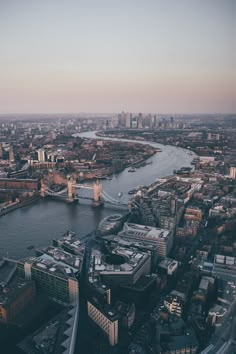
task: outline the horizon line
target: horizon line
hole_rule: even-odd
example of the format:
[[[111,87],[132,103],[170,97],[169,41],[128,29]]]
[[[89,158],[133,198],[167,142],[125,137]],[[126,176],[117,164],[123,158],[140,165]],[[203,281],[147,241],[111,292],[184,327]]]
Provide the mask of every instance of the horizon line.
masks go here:
[[[137,111],[137,112],[126,110],[127,111],[122,110],[124,111],[116,112],[91,112],[87,111],[81,112],[33,112],[8,112],[1,113],[0,111],[0,116],[7,115],[58,115],[56,114],[63,115],[78,115],[82,114],[97,115],[101,114],[102,115],[115,115],[120,114],[123,112],[127,113],[140,114],[138,113],[146,114],[167,115],[217,115],[215,114],[222,115],[236,115],[236,112],[180,112],[159,112],[141,111]]]

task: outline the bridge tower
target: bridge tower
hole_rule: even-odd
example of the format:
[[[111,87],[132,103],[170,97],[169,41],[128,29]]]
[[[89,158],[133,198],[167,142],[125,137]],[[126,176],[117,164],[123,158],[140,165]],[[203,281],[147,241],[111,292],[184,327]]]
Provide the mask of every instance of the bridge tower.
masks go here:
[[[41,185],[40,192],[40,196],[44,198],[46,195],[46,187],[45,180],[43,179],[41,179]]]
[[[69,202],[70,203],[75,201],[76,199],[76,189],[74,183],[74,181],[73,177],[69,177],[67,183],[67,187],[68,193],[67,202]]]
[[[102,194],[102,185],[100,181],[100,180],[97,179],[95,183],[93,185],[93,206],[95,206],[95,207],[103,205]]]

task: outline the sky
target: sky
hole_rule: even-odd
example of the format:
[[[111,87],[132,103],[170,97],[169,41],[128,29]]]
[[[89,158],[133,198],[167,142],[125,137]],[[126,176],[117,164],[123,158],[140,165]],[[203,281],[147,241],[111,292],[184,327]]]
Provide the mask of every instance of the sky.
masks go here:
[[[236,0],[0,0],[0,113],[43,113],[118,112],[123,110],[133,112],[168,113],[235,113],[236,109]]]

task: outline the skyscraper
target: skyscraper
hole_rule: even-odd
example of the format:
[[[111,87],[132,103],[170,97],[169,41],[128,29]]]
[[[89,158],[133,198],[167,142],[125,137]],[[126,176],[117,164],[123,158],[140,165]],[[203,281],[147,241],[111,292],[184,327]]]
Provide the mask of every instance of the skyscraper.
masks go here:
[[[143,128],[143,120],[142,113],[139,113],[138,118],[138,128],[141,129]]]
[[[15,160],[13,148],[14,147],[10,146],[9,155],[9,160],[12,162],[16,161]]]
[[[40,149],[36,152],[38,152],[38,161],[41,162],[45,162],[45,151],[42,147],[42,149]]]
[[[126,128],[130,128],[131,126],[131,114],[127,112],[126,114],[125,112],[125,126]]]

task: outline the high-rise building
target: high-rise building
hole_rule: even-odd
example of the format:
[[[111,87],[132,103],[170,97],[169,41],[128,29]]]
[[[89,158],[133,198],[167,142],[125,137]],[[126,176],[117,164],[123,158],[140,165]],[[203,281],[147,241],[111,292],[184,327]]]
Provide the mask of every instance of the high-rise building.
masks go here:
[[[230,176],[229,174],[230,178],[235,179],[236,179],[236,167],[230,167]]]
[[[126,126],[126,121],[125,112],[123,111],[122,110],[121,114],[118,115],[118,126],[121,127],[121,128]]]
[[[138,118],[138,129],[142,129],[143,127],[143,118],[142,113],[139,113]]]
[[[113,311],[106,311],[106,308],[103,306],[99,306],[99,305],[88,301],[87,303],[88,315],[101,329],[108,337],[109,341],[109,343],[112,347],[118,343],[118,316],[117,314],[112,312]]]
[[[125,112],[125,126],[126,128],[130,128],[131,126],[131,114],[127,112],[126,114]]]
[[[81,270],[81,264],[79,256],[70,254],[61,249],[51,246],[41,251],[36,251],[40,254],[40,257],[31,257],[18,261],[17,266],[19,275],[24,277],[28,280],[35,280],[37,288],[46,294],[50,298],[56,302],[62,304],[77,303],[79,299],[79,287],[78,276]]]
[[[45,154],[45,150],[42,148],[37,151],[38,153],[38,161],[41,162],[45,162],[46,158]]]
[[[135,129],[138,128],[138,118],[136,117],[132,117],[131,120],[131,128]]]
[[[154,115],[153,120],[153,127],[156,128],[157,126],[157,117],[158,116]]]
[[[12,163],[13,161],[14,163],[15,159],[13,148],[14,147],[10,146],[9,155],[9,159]]]

